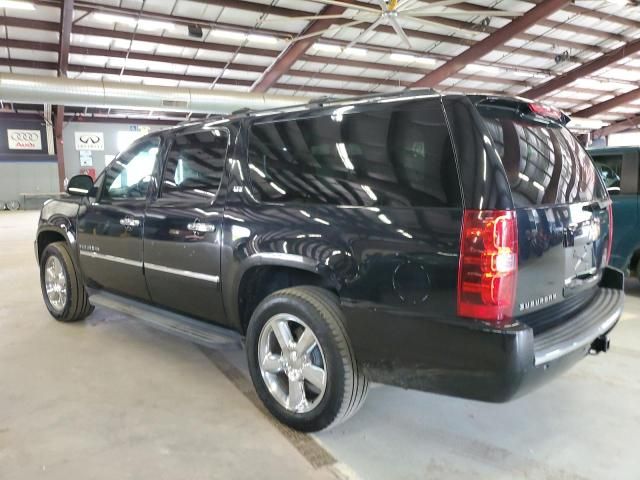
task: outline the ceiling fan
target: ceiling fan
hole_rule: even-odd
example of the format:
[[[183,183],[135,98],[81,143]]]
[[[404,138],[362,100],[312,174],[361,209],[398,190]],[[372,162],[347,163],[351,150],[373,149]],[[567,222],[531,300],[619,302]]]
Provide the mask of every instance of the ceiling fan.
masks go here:
[[[400,20],[405,20],[442,28],[442,24],[429,19],[429,17],[440,17],[452,19],[465,18],[470,16],[497,17],[513,17],[520,16],[524,12],[514,11],[504,11],[484,9],[451,11],[457,4],[462,3],[466,0],[440,0],[427,4],[422,3],[418,0],[377,0],[378,8],[372,3],[370,7],[361,3],[354,4],[347,1],[335,0],[314,0],[320,3],[340,6],[359,11],[356,18],[351,18],[343,14],[321,15],[310,15],[295,17],[290,17],[286,20],[297,20],[348,19],[352,21],[315,32],[295,37],[292,41],[318,36],[347,27],[355,27],[367,23],[371,23],[347,47],[351,47],[356,44],[366,42],[377,27],[386,24],[391,26],[396,33],[408,47],[412,47],[411,43],[402,26]],[[452,26],[447,26],[447,28],[469,34],[466,30]],[[442,7],[449,7],[443,11]]]

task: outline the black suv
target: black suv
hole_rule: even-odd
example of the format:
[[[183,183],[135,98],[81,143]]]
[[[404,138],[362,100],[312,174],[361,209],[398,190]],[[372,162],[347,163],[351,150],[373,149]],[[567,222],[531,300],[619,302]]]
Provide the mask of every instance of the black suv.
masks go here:
[[[608,350],[607,334],[617,322],[623,306],[623,273],[607,266],[611,245],[611,201],[588,154],[564,126],[568,118],[550,107],[514,98],[436,94],[430,90],[323,102],[270,111],[245,112],[210,121],[187,124],[145,136],[115,158],[94,183],[85,175],[70,179],[67,199],[49,201],[42,210],[36,244],[44,302],[53,316],[60,321],[77,321],[92,312],[92,305],[106,305],[204,343],[224,330],[245,338],[249,369],[258,395],[274,416],[293,428],[309,432],[327,427],[355,412],[365,398],[368,381],[494,402],[506,401],[562,371],[587,354]]]

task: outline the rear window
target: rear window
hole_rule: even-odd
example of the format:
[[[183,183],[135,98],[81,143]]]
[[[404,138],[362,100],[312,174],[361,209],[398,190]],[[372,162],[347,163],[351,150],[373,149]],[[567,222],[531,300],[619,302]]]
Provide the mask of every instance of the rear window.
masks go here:
[[[493,109],[486,112],[480,109],[493,141],[504,166],[512,192],[513,200],[516,207],[527,207],[551,204],[562,204],[592,201],[606,196],[599,174],[584,148],[566,128],[556,123],[541,122],[521,117],[511,112]]]
[[[460,205],[460,191],[451,141],[439,99],[415,102],[401,102],[365,107],[348,106],[329,109],[318,116],[253,124],[249,134],[249,171],[256,196],[263,201],[283,203],[309,203],[354,206],[417,206],[444,207]]]
[[[621,185],[623,157],[621,154],[615,154],[611,155],[591,155],[599,171],[607,189],[610,195],[619,194]]]

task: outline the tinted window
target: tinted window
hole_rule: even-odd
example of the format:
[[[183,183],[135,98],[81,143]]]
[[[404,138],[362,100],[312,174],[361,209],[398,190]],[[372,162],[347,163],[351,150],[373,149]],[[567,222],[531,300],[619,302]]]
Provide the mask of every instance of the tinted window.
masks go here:
[[[104,190],[102,200],[125,199],[141,199],[146,198],[158,152],[160,140],[157,136],[146,140],[123,152],[116,157],[106,170]]]
[[[606,196],[598,174],[585,150],[566,128],[555,124],[540,123],[520,118],[515,118],[507,113],[498,116],[494,114],[483,114],[494,143],[502,160],[511,187],[514,203],[518,207],[591,201]]]
[[[623,157],[620,153],[615,155],[599,155],[593,157],[595,162],[607,189],[610,194],[619,194],[621,185]]]
[[[257,194],[265,201],[315,203],[360,206],[451,206],[460,204],[459,188],[452,146],[439,100],[379,105],[351,114],[352,106],[332,109],[317,117],[252,125],[249,141],[249,162],[251,179]]]
[[[176,136],[171,146],[168,154],[162,182],[160,196],[176,198],[205,198],[210,199],[216,195],[224,172],[224,166],[229,139],[228,132],[219,130],[214,130]]]

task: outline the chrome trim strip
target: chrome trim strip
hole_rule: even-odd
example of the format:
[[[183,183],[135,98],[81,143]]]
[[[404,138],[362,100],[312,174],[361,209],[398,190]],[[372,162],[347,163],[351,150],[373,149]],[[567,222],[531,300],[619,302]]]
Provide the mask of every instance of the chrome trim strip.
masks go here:
[[[100,253],[91,251],[80,250],[80,255],[88,256],[88,257],[119,263],[127,265],[141,268],[143,266],[142,262],[128,259],[126,258],[110,255]]]
[[[623,303],[621,300],[613,312],[608,315],[605,320],[593,327],[583,332],[569,342],[565,342],[554,347],[535,352],[535,367],[552,361],[591,344],[596,338],[608,332],[616,323],[622,314],[623,308]]]
[[[177,275],[215,283],[219,283],[219,276],[200,273],[187,270],[173,268],[151,263],[144,262],[144,267],[155,271]]]

